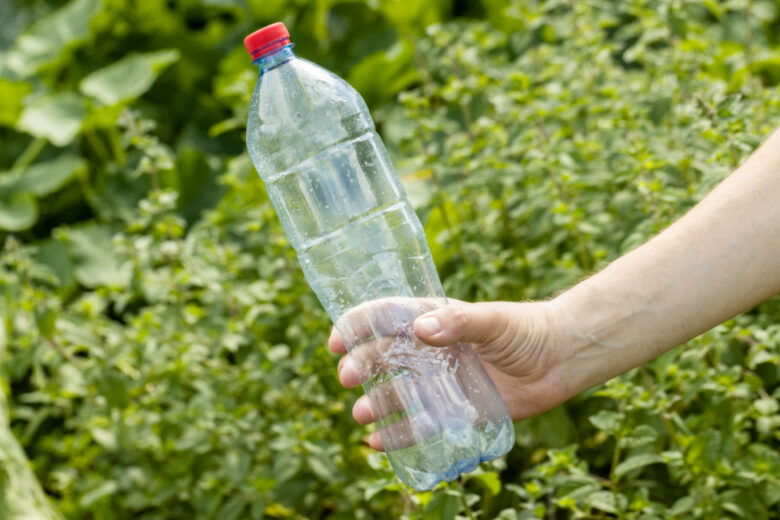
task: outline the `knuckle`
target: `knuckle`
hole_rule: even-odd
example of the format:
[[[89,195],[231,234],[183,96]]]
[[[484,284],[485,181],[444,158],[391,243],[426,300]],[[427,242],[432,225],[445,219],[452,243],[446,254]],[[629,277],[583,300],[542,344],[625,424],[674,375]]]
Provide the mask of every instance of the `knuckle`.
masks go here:
[[[539,370],[545,363],[545,359],[548,354],[548,321],[537,304],[530,304],[536,307],[525,309],[518,313],[517,319],[513,321],[515,326],[507,327],[506,333],[502,335],[499,342],[506,347],[498,350],[497,354],[501,358],[499,362],[504,365],[511,366],[518,370],[518,375],[529,375]]]
[[[461,329],[468,325],[469,317],[468,313],[463,306],[449,306],[449,312],[453,324],[457,329]]]

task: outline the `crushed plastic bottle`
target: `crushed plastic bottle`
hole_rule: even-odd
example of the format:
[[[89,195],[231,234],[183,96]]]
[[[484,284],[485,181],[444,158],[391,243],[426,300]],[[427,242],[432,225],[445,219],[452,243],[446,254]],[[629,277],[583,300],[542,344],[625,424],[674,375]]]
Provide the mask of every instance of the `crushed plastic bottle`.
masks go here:
[[[408,200],[398,176],[362,97],[342,79],[322,68],[295,55],[288,31],[280,22],[251,33],[244,42],[260,74],[251,100],[247,128],[247,147],[308,281],[343,337],[351,357],[356,361],[362,384],[370,402],[389,461],[400,479],[417,490],[426,490],[476,468],[480,462],[504,455],[514,445],[514,430],[504,402],[470,345],[456,344],[443,348],[429,347],[416,338],[411,325],[418,315],[447,303],[420,222]]]

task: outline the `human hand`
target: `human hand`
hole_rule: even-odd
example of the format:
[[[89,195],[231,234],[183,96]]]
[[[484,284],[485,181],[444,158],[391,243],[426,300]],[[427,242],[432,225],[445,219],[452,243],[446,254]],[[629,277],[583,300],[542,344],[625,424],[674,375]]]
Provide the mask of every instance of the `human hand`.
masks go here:
[[[500,392],[514,421],[546,411],[571,396],[558,368],[563,345],[564,332],[557,328],[558,313],[554,302],[517,303],[503,302],[468,303],[451,299],[448,305],[426,312],[432,306],[430,300],[420,299],[418,304],[423,314],[414,320],[413,330],[418,339],[431,346],[444,347],[460,343],[471,343],[488,373]],[[343,354],[337,365],[340,383],[348,389],[361,384],[360,365],[346,351],[346,345],[339,331],[334,326],[329,341],[329,347],[334,353]],[[365,425],[373,423],[375,419],[368,397],[364,395],[357,400],[353,408],[353,416],[358,423]],[[375,431],[369,438],[369,446],[382,450],[381,438]],[[346,314],[345,318],[360,312],[361,306]]]

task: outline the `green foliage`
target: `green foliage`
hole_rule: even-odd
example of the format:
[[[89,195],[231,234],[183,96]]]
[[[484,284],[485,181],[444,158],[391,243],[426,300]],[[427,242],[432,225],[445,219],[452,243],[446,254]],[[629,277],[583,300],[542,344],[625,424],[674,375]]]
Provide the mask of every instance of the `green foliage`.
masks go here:
[[[51,508],[45,495],[36,481],[36,477],[31,470],[23,449],[16,438],[12,434],[8,424],[7,407],[5,391],[0,389],[0,446],[0,517],[5,518],[26,518],[32,520],[62,520],[61,516]]]
[[[780,123],[780,2],[694,2],[689,0],[413,2],[390,1],[185,1],[75,0],[62,4],[40,0],[0,4],[7,23],[0,41],[9,43],[0,61],[0,226],[4,247],[0,265],[0,342],[13,431],[26,450],[42,485],[68,519],[405,518],[410,519],[497,518],[777,518],[780,507],[780,334],[778,301],[770,301],[670,353],[539,417],[516,424],[518,444],[508,456],[433,492],[414,493],[397,482],[383,455],[371,453],[348,411],[357,394],[340,388],[325,343],[330,323],[304,280],[243,145],[243,126],[255,77],[240,39],[255,27],[281,19],[292,29],[298,53],[348,78],[367,99],[421,217],[448,294],[463,299],[531,299],[548,297],[649,238],[698,201]]]
[[[47,139],[53,144],[61,147],[71,143],[76,135],[80,132],[86,113],[83,100],[71,92],[64,92],[42,96],[29,104],[23,111],[17,124],[18,129],[26,132],[36,137],[42,137]]]
[[[108,66],[91,73],[80,82],[79,87],[83,93],[96,99],[105,105],[114,105],[120,102],[134,99],[146,92],[151,86],[162,69],[180,58],[177,50],[164,50],[156,52],[140,54],[133,53]]]

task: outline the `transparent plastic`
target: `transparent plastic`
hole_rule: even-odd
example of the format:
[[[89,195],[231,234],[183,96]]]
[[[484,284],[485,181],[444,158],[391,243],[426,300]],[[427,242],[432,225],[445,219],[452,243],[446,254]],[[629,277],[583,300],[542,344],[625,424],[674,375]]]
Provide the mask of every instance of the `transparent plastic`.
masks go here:
[[[299,259],[304,274],[345,341],[348,350],[357,363],[363,387],[369,398],[389,460],[400,479],[415,489],[424,490],[474,469],[480,462],[504,455],[514,445],[514,430],[504,402],[470,345],[458,344],[443,348],[429,347],[416,339],[411,325],[417,315],[447,303],[420,222],[406,196],[398,176],[360,95],[343,80],[315,64],[296,57],[290,44],[254,61],[261,69],[248,114],[247,149]]]

